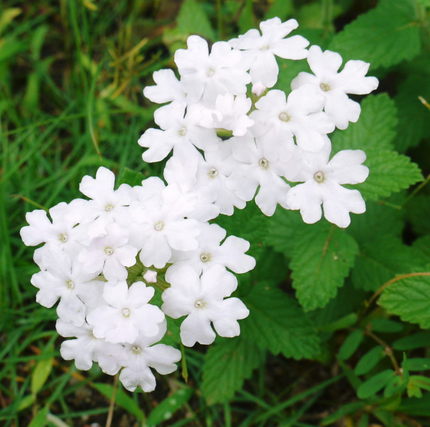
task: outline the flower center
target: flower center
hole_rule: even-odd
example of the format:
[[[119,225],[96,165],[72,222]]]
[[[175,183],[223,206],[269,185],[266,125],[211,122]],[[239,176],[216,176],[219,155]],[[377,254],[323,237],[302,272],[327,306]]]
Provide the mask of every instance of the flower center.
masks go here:
[[[281,112],[278,116],[279,120],[284,121],[282,122],[286,122],[290,121],[291,117],[290,116],[287,112],[283,111],[285,112]]]
[[[64,243],[68,241],[68,237],[67,233],[60,233],[58,236],[58,240],[62,243]]]
[[[203,300],[199,299],[195,301],[194,306],[195,308],[200,309],[205,307],[206,306],[206,302]]]
[[[187,133],[187,129],[184,127],[180,128],[178,131],[178,135],[181,136],[185,136]]]
[[[75,287],[74,283],[73,281],[69,279],[69,280],[66,281],[66,287],[69,289],[74,289]]]
[[[208,174],[209,178],[214,178],[218,176],[218,170],[216,168],[212,167],[213,168],[210,168],[207,174]]]
[[[331,90],[331,88],[329,84],[327,83],[322,82],[321,84],[320,82],[320,87],[322,91],[327,92]]]
[[[212,77],[215,73],[215,69],[211,67],[209,68],[208,69],[206,73],[207,77]]]
[[[122,308],[121,312],[122,316],[126,318],[130,317],[131,313],[131,310],[128,308]]]
[[[163,221],[159,220],[161,221],[156,222],[154,225],[154,230],[158,231],[162,231],[165,225]]]
[[[269,167],[269,161],[265,158],[264,157],[262,158],[258,161],[258,165],[263,169],[268,169]]]
[[[113,210],[114,209],[114,205],[111,204],[111,203],[107,203],[109,204],[106,204],[104,210],[107,212],[109,212]]]
[[[313,176],[314,180],[318,183],[323,183],[325,180],[325,176],[323,172],[321,171],[317,171]]]
[[[108,246],[104,248],[104,253],[109,256],[110,256],[114,253],[114,249],[112,247]]]
[[[205,263],[210,261],[211,259],[211,254],[209,253],[201,253],[200,258],[201,262]]]
[[[134,345],[131,347],[131,351],[135,354],[140,354],[142,350],[140,346],[136,345]]]
[[[266,51],[270,49],[270,46],[267,44],[266,44],[261,47],[260,48],[261,51]]]

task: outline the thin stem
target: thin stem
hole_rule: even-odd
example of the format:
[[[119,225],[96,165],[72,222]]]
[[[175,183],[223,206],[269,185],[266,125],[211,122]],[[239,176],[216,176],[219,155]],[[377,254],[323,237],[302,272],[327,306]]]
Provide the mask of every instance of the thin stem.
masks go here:
[[[400,375],[401,371],[399,364],[394,356],[392,348],[383,340],[376,335],[372,332],[366,328],[365,333],[365,334],[371,338],[376,342],[383,347],[385,353],[389,358],[391,362],[396,373]]]
[[[112,423],[114,410],[116,397],[118,385],[118,374],[114,376],[113,390],[112,395],[110,399],[109,409],[105,427],[111,427]]]

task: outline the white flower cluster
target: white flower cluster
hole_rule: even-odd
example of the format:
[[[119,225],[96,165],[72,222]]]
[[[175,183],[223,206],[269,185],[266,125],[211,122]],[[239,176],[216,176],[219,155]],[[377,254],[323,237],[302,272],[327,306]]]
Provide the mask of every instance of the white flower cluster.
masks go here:
[[[133,391],[139,385],[145,392],[155,389],[155,378],[150,368],[163,375],[173,372],[182,355],[179,350],[159,342],[167,331],[166,316],[183,319],[180,326],[180,339],[185,346],[212,343],[216,336],[233,337],[240,333],[239,320],[248,316],[248,310],[240,299],[230,296],[238,288],[235,274],[246,273],[255,267],[255,259],[246,254],[250,243],[235,236],[227,237],[224,228],[209,222],[221,214],[230,215],[253,199],[265,215],[272,215],[278,204],[287,209],[299,209],[305,222],[312,223],[321,219],[323,209],[326,218],[341,227],[349,226],[349,213],[364,213],[365,205],[359,192],[342,186],[363,182],[369,173],[361,150],[342,150],[330,159],[331,144],[327,134],[358,120],[361,106],[349,98],[347,94],[367,94],[378,86],[376,78],[365,76],[369,65],[361,61],[348,61],[339,73],[342,60],[338,54],[313,46],[307,51],[308,41],[299,35],[287,37],[297,26],[295,19],[284,23],[275,17],[260,24],[261,32],[252,30],[228,42],[215,42],[209,51],[208,43],[199,36],[189,36],[186,49],[177,50],[175,56],[180,78],[170,69],[154,72],[155,85],[145,88],[144,95],[154,102],[166,104],[154,112],[154,120],[161,129],[148,129],[138,141],[146,149],[142,158],[148,162],[161,161],[172,152],[164,170],[164,181],[156,177],[147,178],[138,186],[123,184],[116,188],[114,174],[102,166],[94,177],[83,176],[79,191],[89,198],[60,203],[48,211],[38,210],[26,214],[28,225],[20,230],[25,245],[38,246],[33,257],[40,269],[30,280],[38,289],[37,302],[51,308],[57,301],[57,330],[62,337],[72,338],[62,343],[61,354],[67,360],[73,360],[79,369],[90,369],[95,360],[107,374],[117,374],[126,389]],[[276,57],[294,60],[306,58],[314,74],[300,73],[293,81],[290,95],[274,88],[279,72]]]

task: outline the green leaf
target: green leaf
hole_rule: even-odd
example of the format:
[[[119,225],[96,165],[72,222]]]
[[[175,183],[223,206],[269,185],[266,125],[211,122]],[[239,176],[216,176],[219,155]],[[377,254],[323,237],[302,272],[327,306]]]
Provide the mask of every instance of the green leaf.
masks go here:
[[[217,218],[216,223],[227,230],[227,234],[237,236],[248,240],[251,244],[250,250],[247,253],[255,257],[257,257],[263,253],[264,249],[263,244],[266,233],[267,226],[271,219],[261,213],[255,203],[248,203],[244,209],[236,209],[233,216],[222,215]]]
[[[263,19],[269,19],[274,17],[278,17],[282,20],[285,20],[289,16],[293,14],[294,10],[293,0],[275,0],[271,2],[270,6],[265,15]]]
[[[420,37],[420,29],[416,19],[413,3],[408,1],[381,0],[377,7],[361,15],[335,36],[333,41],[330,45],[330,49],[340,53],[346,59],[357,59],[366,61],[371,63],[372,67],[389,67],[399,63],[404,60],[410,59],[419,54],[421,48]]]
[[[414,416],[419,416],[430,417],[430,393],[426,393],[419,399],[415,398],[403,399],[401,406],[397,409],[402,413]]]
[[[52,369],[53,363],[53,357],[48,359],[43,359],[39,360],[34,369],[31,380],[31,391],[33,395],[36,395],[45,383]]]
[[[386,386],[389,381],[395,376],[395,372],[392,370],[385,370],[371,377],[360,385],[357,391],[357,396],[362,399],[366,399],[373,396]]]
[[[232,398],[235,392],[241,388],[244,380],[250,377],[253,370],[261,364],[264,360],[264,352],[257,347],[252,341],[248,341],[241,336],[231,339],[224,339],[219,341],[212,345],[206,354],[203,369],[203,373],[202,392],[209,404],[224,402]]]
[[[22,398],[19,403],[18,408],[17,410],[20,411],[24,409],[25,409],[33,404],[36,398],[36,397],[33,393]]]
[[[418,166],[411,161],[409,157],[399,154],[394,151],[382,150],[376,147],[366,150],[367,159],[365,163],[368,167],[370,171],[369,176],[365,182],[357,186],[364,197],[369,200],[377,200],[384,197],[387,197],[393,193],[405,189],[414,184],[422,180],[422,175]]]
[[[271,286],[264,282],[259,282],[254,288],[250,294],[244,298],[246,304],[250,311],[250,316],[241,323],[242,333],[245,337],[254,342],[263,349],[269,349],[271,353],[276,354],[282,353],[284,356],[296,359],[316,357],[320,351],[318,334],[303,311],[294,300],[279,289]]]
[[[322,421],[321,425],[325,426],[328,425],[333,425],[334,422],[340,419],[345,417],[346,415],[354,413],[359,411],[367,404],[364,402],[359,401],[357,402],[353,402],[342,405],[336,412],[327,417]]]
[[[430,358],[412,358],[406,360],[406,366],[409,371],[421,371],[430,370]]]
[[[28,427],[42,427],[46,426],[47,422],[47,416],[49,412],[49,407],[44,407],[46,408],[41,409],[32,419]]]
[[[144,418],[144,414],[137,403],[126,393],[123,389],[119,388],[115,391],[114,387],[108,384],[102,383],[91,383],[92,386],[109,400],[111,399],[113,394],[116,393],[115,398],[115,403],[119,406],[124,409],[129,413],[133,415],[141,422]]]
[[[145,425],[148,427],[158,426],[170,419],[176,411],[183,407],[190,398],[193,392],[193,388],[185,387],[175,392],[171,395],[158,404],[151,412],[148,417]]]
[[[351,279],[354,286],[361,289],[374,291],[397,274],[400,273],[410,273],[419,263],[419,257],[417,257],[417,251],[410,247],[405,245],[399,238],[391,235],[382,235],[375,233],[374,238],[360,245],[360,250],[351,274]]]
[[[409,336],[406,336],[397,340],[393,342],[393,349],[401,351],[413,350],[417,348],[427,348],[430,341],[430,332],[425,332],[421,331],[416,333]]]
[[[180,33],[187,34],[196,34],[211,40],[215,40],[215,35],[208,18],[201,4],[195,0],[185,0],[180,9],[177,19],[177,29]]]
[[[376,332],[385,333],[395,333],[402,332],[404,329],[404,324],[401,323],[390,319],[384,318],[375,318],[371,320],[371,325],[372,331]]]
[[[354,370],[357,375],[362,375],[366,374],[372,370],[379,362],[379,361],[383,359],[385,355],[383,348],[380,346],[376,346],[370,350],[360,358]]]
[[[336,295],[338,288],[342,286],[354,262],[355,257],[358,252],[358,246],[354,239],[343,230],[323,223],[306,227],[301,234],[296,236],[295,246],[290,265],[292,272],[293,286],[296,290],[297,298],[305,310],[312,310],[326,305]]]
[[[357,123],[351,123],[349,127],[345,130],[335,132],[332,138],[333,146],[335,152],[346,149],[360,149],[365,151],[369,148],[390,149],[394,148],[392,143],[396,135],[397,117],[397,113],[395,103],[386,93],[367,96],[361,104],[361,113],[360,118]]]
[[[255,27],[255,19],[253,7],[253,1],[251,0],[245,0],[245,2],[239,17],[238,21],[239,31],[242,33],[244,33],[250,29]]]
[[[340,348],[338,354],[338,358],[343,361],[348,360],[355,352],[358,348],[362,341],[363,341],[364,337],[363,331],[360,329],[356,329],[351,332],[347,337]]]
[[[392,314],[398,315],[402,320],[418,324],[423,328],[430,328],[430,276],[417,276],[403,279],[393,283],[384,290],[378,302],[382,307]]]

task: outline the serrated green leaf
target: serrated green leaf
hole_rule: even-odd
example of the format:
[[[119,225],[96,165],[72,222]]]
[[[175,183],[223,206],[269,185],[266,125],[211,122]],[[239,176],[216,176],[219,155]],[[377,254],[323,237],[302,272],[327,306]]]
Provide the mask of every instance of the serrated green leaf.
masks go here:
[[[109,400],[110,400],[115,392],[115,403],[119,406],[124,409],[129,413],[133,415],[141,422],[144,418],[144,414],[137,403],[123,390],[119,388],[115,391],[114,387],[109,384],[101,383],[91,383],[91,387],[92,386]]]
[[[338,358],[343,361],[348,360],[355,352],[358,348],[362,341],[363,341],[364,337],[363,331],[360,329],[356,329],[351,332],[344,341],[338,352]]]
[[[203,373],[202,392],[209,404],[224,402],[232,398],[235,392],[241,388],[244,380],[250,377],[253,370],[263,362],[264,358],[264,351],[260,350],[252,341],[248,341],[244,337],[240,336],[232,339],[224,339],[212,345],[206,354],[203,369]]]
[[[370,171],[369,176],[366,181],[357,187],[364,197],[369,200],[377,200],[384,197],[387,197],[393,193],[406,189],[412,185],[422,180],[422,175],[418,166],[411,161],[409,157],[399,154],[393,151],[383,150],[376,148],[366,149],[367,158],[365,163],[368,167]]]
[[[397,110],[394,102],[385,92],[384,94],[372,95],[366,97],[361,104],[361,113],[360,118],[357,123],[351,123],[347,129],[335,132],[332,138],[334,152],[346,149],[360,149],[365,151],[369,148],[392,149],[393,145],[392,143],[396,135],[397,117]]]
[[[290,265],[292,272],[293,286],[296,291],[297,298],[305,310],[312,310],[326,305],[336,294],[339,287],[343,286],[345,279],[354,263],[355,257],[358,252],[358,246],[354,239],[344,231],[333,226],[329,226],[325,223],[307,227],[301,234],[296,236],[296,241]]]
[[[34,369],[32,374],[31,383],[31,390],[32,394],[36,395],[44,385],[48,377],[51,372],[53,364],[53,357],[48,359],[43,359],[39,360]]]
[[[354,267],[351,273],[351,279],[354,286],[361,289],[374,291],[397,274],[402,273],[409,273],[419,264],[419,260],[417,256],[416,250],[402,243],[400,239],[391,235],[382,235],[376,234],[373,239],[361,244],[359,253],[356,259]]]
[[[393,342],[392,346],[396,350],[402,351],[413,350],[417,348],[423,348],[428,347],[430,340],[430,332],[419,332],[399,339]]]
[[[394,370],[385,370],[371,377],[360,385],[357,391],[358,397],[362,399],[366,399],[373,396],[386,386],[387,383],[392,379],[395,374]]]
[[[215,35],[209,20],[201,4],[195,0],[185,0],[180,9],[177,19],[177,29],[180,33],[189,34],[196,34],[211,40],[215,40]]]
[[[258,346],[275,354],[281,353],[285,356],[297,359],[316,357],[320,351],[318,334],[303,311],[294,300],[279,289],[261,281],[254,288],[250,294],[244,298],[246,304],[250,311],[249,317],[241,322],[242,335],[255,342]]]
[[[413,248],[420,253],[420,257],[426,261],[423,262],[428,263],[430,263],[430,235],[426,235],[419,238],[413,243]]]
[[[379,362],[379,361],[383,359],[385,355],[383,348],[380,346],[376,346],[363,355],[358,362],[354,370],[357,375],[362,375],[366,374],[372,370]]]
[[[394,283],[393,283],[384,290],[378,302],[382,307],[390,313],[400,316],[402,320],[418,324],[423,328],[430,328],[430,277],[422,276],[404,278]]]
[[[371,63],[372,67],[387,67],[397,64],[406,59],[410,59],[419,54],[421,47],[419,27],[412,2],[404,1],[381,0],[377,7],[361,15],[336,35],[330,45],[330,49],[339,52],[346,59],[357,59],[366,61]]]
[[[145,426],[148,427],[153,427],[158,426],[167,421],[173,416],[173,414],[186,404],[186,403],[190,398],[193,392],[193,389],[186,387],[175,392],[159,403],[157,405],[151,412],[148,416]]]

